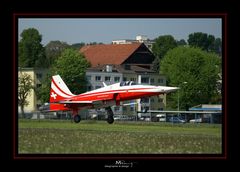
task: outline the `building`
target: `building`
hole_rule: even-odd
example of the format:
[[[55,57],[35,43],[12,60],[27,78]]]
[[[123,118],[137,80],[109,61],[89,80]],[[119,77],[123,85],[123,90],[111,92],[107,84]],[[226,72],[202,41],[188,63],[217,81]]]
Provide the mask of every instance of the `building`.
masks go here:
[[[41,87],[41,83],[46,74],[48,70],[47,69],[39,68],[18,68],[18,77],[19,77],[21,73],[26,73],[30,75],[32,80],[33,80],[33,85],[36,89],[37,88]],[[28,105],[24,107],[24,111],[27,113],[31,113],[37,110],[41,105],[41,103],[37,98],[35,91],[32,89],[29,94],[27,98],[27,100],[29,103]],[[20,112],[20,107],[18,107],[18,112]]]
[[[131,39],[114,40],[113,39],[112,44],[125,44],[140,43],[144,43],[149,49],[150,50],[152,51],[153,42],[154,43],[156,42],[153,40],[148,39],[147,36],[143,35],[137,35],[135,40]]]
[[[214,123],[222,123],[222,105],[220,104],[200,104],[202,105],[198,105],[194,107],[189,108],[190,111],[200,111],[204,113],[202,114],[200,115],[200,119],[201,118],[203,122]],[[207,112],[205,113],[203,112]]]
[[[119,65],[124,64],[144,65],[144,67],[150,68],[155,57],[151,51],[147,48],[145,44],[141,43],[134,43],[132,44],[107,44],[93,45],[89,45],[85,46],[80,49],[80,52],[84,54],[87,60],[91,63],[91,67],[94,67],[107,64]]]
[[[93,45],[89,45],[85,46],[80,49],[80,52],[84,54],[87,60],[91,63],[91,67],[94,67],[107,64],[118,65],[126,64],[143,66],[150,69],[152,65],[152,63],[155,58],[155,57],[151,51],[147,48],[145,44],[141,43],[134,43],[132,44],[107,44]]]

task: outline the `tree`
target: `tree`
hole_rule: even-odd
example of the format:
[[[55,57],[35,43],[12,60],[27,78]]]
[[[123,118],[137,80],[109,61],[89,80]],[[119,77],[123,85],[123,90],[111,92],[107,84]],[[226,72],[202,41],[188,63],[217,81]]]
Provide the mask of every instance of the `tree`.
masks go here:
[[[214,52],[221,56],[222,56],[222,42],[220,38],[216,38],[218,39],[215,39],[214,46]]]
[[[208,44],[207,51],[210,52],[214,52],[214,51],[215,37],[212,35],[208,35],[207,42],[208,40]]]
[[[79,43],[76,43],[71,45],[71,47],[77,50],[80,50],[84,45],[85,47],[85,43],[83,42]]]
[[[192,47],[198,47],[202,49],[203,50],[210,52],[215,52],[215,37],[213,35],[209,35],[205,33],[200,32],[196,32],[191,34],[190,33],[188,40],[188,44]]]
[[[161,72],[167,76],[168,85],[180,87],[180,91],[170,95],[170,99],[175,107],[178,103],[178,97],[179,95],[180,109],[184,108],[184,109],[188,110],[188,107],[211,102],[213,96],[216,96],[216,94],[219,94],[217,90],[217,85],[218,85],[221,62],[218,56],[214,53],[209,53],[198,48],[177,47],[177,48],[170,50],[166,55],[161,62]]]
[[[51,80],[52,72],[50,69],[43,79],[41,83],[42,83],[41,87],[36,88],[35,90],[38,100],[42,101],[40,102],[42,103],[49,102],[49,98],[51,97],[49,97],[51,85]]]
[[[182,39],[178,41],[177,40],[177,44],[178,46],[182,46],[187,45],[186,41],[183,39]]]
[[[85,72],[88,67],[90,67],[90,63],[86,60],[83,54],[79,53],[79,51],[72,49],[65,49],[60,56],[55,62],[52,66],[49,73],[48,73],[46,78],[44,80],[42,86],[38,91],[38,95],[41,102],[48,102],[49,100],[51,77],[53,75],[60,75],[68,87],[70,91],[74,94],[79,94],[86,91],[86,85]]]
[[[42,37],[39,33],[37,29],[34,28],[24,29],[20,36],[22,37],[18,45],[19,47],[18,54],[19,52],[19,66],[22,67],[46,67],[49,65],[47,60],[46,59],[45,52],[44,48],[41,43],[42,39]]]
[[[167,52],[167,51],[176,47],[177,45],[176,41],[173,36],[169,35],[165,35],[163,36],[159,36],[155,41],[155,43],[154,43],[152,48],[153,54],[161,60]]]
[[[48,60],[50,65],[52,65],[56,59],[60,56],[64,49],[69,48],[70,48],[70,44],[69,46],[66,42],[62,42],[58,40],[56,41],[50,41],[45,47],[46,56]]]
[[[33,89],[33,84],[32,86],[33,80],[32,81],[31,76],[29,74],[20,72],[20,74],[18,80],[18,105],[20,106],[21,110],[21,114],[23,118],[25,118],[24,107],[25,106],[29,104],[29,102],[27,100],[28,95],[29,95],[31,90]]]
[[[177,43],[173,36],[169,35],[165,35],[163,36],[159,36],[156,40],[155,38],[155,43],[153,44],[152,51],[156,58],[159,58],[154,60],[153,65],[155,70],[157,71],[161,70],[159,68],[159,62],[169,50],[175,48],[177,45]]]

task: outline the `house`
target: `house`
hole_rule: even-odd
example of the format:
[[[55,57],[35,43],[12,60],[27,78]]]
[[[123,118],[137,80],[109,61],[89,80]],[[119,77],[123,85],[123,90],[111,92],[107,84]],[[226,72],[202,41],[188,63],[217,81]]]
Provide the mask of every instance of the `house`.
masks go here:
[[[131,44],[109,44],[89,45],[85,46],[80,49],[80,52],[84,54],[87,60],[91,63],[91,67],[96,67],[102,65],[110,64],[115,65],[124,65],[122,64],[138,65],[143,66],[150,69],[152,65],[152,63],[155,58],[155,57],[151,51],[142,43],[133,43]]]

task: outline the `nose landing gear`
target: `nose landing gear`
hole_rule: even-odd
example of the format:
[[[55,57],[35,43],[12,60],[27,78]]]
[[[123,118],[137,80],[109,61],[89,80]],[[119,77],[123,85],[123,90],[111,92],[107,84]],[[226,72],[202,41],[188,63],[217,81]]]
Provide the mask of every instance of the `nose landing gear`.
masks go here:
[[[105,108],[107,112],[108,116],[107,121],[110,125],[111,124],[114,122],[113,114],[114,115],[112,110],[111,107],[106,107],[108,108]]]

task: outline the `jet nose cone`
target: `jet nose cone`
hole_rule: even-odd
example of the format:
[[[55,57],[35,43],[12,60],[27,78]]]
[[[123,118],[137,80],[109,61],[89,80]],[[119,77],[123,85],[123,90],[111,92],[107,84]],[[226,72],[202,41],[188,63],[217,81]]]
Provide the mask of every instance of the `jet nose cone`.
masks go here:
[[[168,87],[170,88],[165,88],[165,90],[167,93],[172,92],[173,92],[179,89],[178,87]]]
[[[179,89],[178,87],[159,87],[159,92],[170,93],[168,92],[173,92]]]

